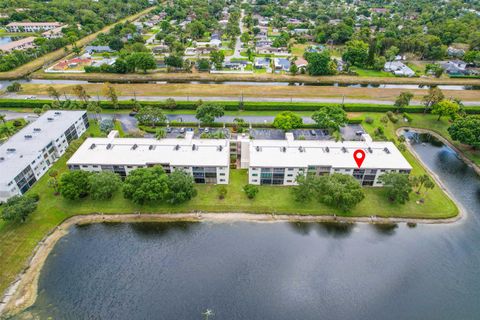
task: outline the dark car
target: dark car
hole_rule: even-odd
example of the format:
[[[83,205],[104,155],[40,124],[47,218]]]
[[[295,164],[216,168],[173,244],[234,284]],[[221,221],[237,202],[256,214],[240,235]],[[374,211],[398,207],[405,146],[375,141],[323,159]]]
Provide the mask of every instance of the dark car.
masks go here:
[[[134,111],[133,111],[129,113],[129,116],[134,117],[136,116],[138,112]]]

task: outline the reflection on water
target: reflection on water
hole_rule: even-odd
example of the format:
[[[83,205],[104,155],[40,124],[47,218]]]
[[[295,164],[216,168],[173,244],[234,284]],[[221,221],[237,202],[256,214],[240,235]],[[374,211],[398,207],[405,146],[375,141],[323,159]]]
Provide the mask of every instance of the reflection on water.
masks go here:
[[[203,319],[202,313],[208,308],[214,311],[216,319],[353,319],[428,319],[443,320],[480,318],[480,249],[480,204],[479,191],[480,181],[471,168],[463,164],[448,147],[440,145],[429,137],[416,136],[409,132],[413,148],[430,169],[436,173],[468,213],[465,219],[453,225],[381,225],[317,223],[173,223],[99,224],[72,228],[70,234],[60,240],[47,260],[40,278],[38,298],[34,306],[22,314],[43,319],[186,319]]]

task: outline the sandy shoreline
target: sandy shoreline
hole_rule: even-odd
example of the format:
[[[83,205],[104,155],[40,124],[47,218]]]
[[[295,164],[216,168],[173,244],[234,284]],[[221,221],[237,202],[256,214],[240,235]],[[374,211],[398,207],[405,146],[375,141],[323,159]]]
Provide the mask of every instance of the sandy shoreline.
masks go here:
[[[426,224],[442,224],[453,223],[464,217],[466,213],[463,207],[457,202],[455,198],[446,188],[436,174],[424,166],[440,187],[457,205],[459,212],[457,216],[445,219],[423,219],[367,217],[338,217],[334,215],[327,216],[258,214],[238,213],[194,213],[172,214],[112,214],[106,215],[93,213],[88,215],[79,215],[68,218],[55,228],[38,243],[25,269],[18,276],[16,280],[8,289],[0,301],[0,316],[7,316],[15,314],[31,306],[36,301],[40,273],[47,258],[57,242],[68,233],[70,227],[84,224],[108,222],[121,222],[125,223],[146,222],[167,222],[180,221],[225,223],[245,221],[270,223],[279,222],[314,222],[353,223],[384,224],[413,223]],[[397,130],[397,134],[402,130],[407,129],[430,133],[459,153],[463,159],[480,174],[480,169],[470,161],[444,138],[431,131],[405,127]],[[407,147],[417,160],[423,165],[415,151],[408,142]]]

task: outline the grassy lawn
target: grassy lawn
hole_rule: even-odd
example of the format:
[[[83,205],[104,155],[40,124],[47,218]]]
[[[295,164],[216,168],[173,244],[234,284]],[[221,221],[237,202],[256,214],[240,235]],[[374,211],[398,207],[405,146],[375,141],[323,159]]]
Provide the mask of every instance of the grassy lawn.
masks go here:
[[[119,191],[110,201],[97,201],[87,198],[77,201],[68,201],[59,196],[55,196],[46,184],[49,178],[48,174],[44,175],[29,192],[38,193],[41,199],[37,209],[24,224],[6,223],[0,220],[0,254],[1,258],[0,273],[0,293],[4,291],[24,266],[37,243],[50,231],[65,219],[75,214],[103,213],[107,214],[140,212],[145,213],[172,213],[197,211],[220,212],[281,213],[290,214],[311,215],[366,216],[376,215],[386,217],[433,218],[445,218],[457,215],[457,209],[453,202],[437,187],[427,194],[424,205],[415,203],[421,197],[413,193],[410,201],[404,205],[396,205],[387,201],[382,188],[365,188],[366,197],[352,212],[346,213],[319,203],[313,200],[309,202],[299,203],[294,201],[290,187],[268,186],[260,186],[260,192],[255,200],[248,200],[241,188],[247,183],[247,170],[230,170],[230,183],[226,186],[228,191],[225,200],[218,200],[216,190],[219,186],[213,185],[197,185],[198,193],[197,197],[186,203],[180,205],[152,204],[141,206],[123,198]],[[51,170],[56,170],[60,173],[67,171],[66,162],[74,148],[70,148],[68,152],[55,163]],[[413,167],[413,175],[421,174],[426,172],[410,153],[406,152],[404,154]],[[93,124],[84,137],[92,135],[96,136],[101,135],[97,125]],[[387,127],[388,137],[393,137],[393,125]],[[381,114],[368,114],[375,117],[376,125]],[[366,126],[367,131],[372,131],[375,126]],[[82,139],[73,143],[78,146]],[[415,119],[414,124],[421,122]]]
[[[395,124],[389,122],[385,130],[385,135],[390,139],[395,138],[395,130],[401,127],[409,126],[433,131],[445,138],[477,165],[480,165],[480,150],[474,150],[468,146],[452,140],[447,130],[450,125],[449,121],[446,119],[437,120],[437,116],[429,114],[409,114],[413,119],[412,123],[405,122],[401,119]],[[380,118],[385,114],[379,113],[351,113],[352,116],[370,117],[374,119],[374,123],[370,125],[364,122],[363,127],[373,135],[374,128],[384,125],[380,122]]]
[[[0,141],[7,140],[9,136],[13,135],[14,134],[25,126],[27,123],[24,118],[20,118],[18,119],[5,121],[5,123],[1,122],[0,123]],[[4,134],[2,130],[5,125],[10,131],[10,135],[8,135]],[[20,126],[16,126],[15,127],[14,122],[19,120]]]
[[[379,71],[367,69],[364,69],[356,67],[352,67],[352,71],[354,71],[361,77],[395,77],[392,73],[383,71]]]
[[[306,49],[309,45],[307,44],[296,44],[292,46],[291,51],[292,55],[299,57],[303,57],[303,55]]]

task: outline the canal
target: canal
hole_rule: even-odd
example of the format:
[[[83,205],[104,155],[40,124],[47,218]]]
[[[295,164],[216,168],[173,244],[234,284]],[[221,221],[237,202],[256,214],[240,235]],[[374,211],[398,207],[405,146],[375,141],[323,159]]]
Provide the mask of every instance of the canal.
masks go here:
[[[204,319],[202,313],[209,308],[216,314],[209,319],[434,319],[480,319],[480,219],[480,181],[472,169],[465,165],[451,149],[426,135],[410,133],[406,135],[414,141],[413,147],[425,164],[440,177],[446,186],[467,211],[466,217],[456,224],[442,225],[393,226],[283,223],[230,223],[96,224],[72,228],[70,233],[59,241],[47,261],[39,281],[39,293],[36,304],[19,316],[60,319]]]

